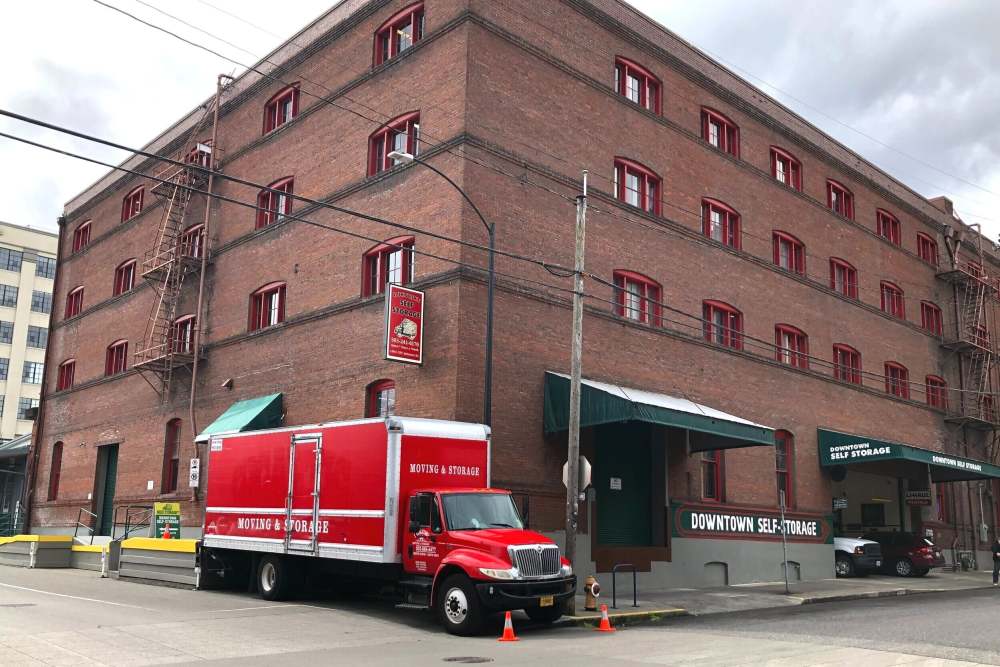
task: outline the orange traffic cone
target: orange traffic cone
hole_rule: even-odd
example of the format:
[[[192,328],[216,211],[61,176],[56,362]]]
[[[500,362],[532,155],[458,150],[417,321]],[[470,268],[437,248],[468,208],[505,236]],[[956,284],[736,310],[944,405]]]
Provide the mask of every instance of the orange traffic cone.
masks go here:
[[[596,631],[603,632],[615,632],[615,629],[611,625],[608,614],[607,605],[602,604],[600,608],[601,610],[601,618],[600,623]]]
[[[515,635],[513,629],[511,611],[506,611],[505,616],[504,627],[502,636],[497,640],[501,642],[515,642],[520,640]]]

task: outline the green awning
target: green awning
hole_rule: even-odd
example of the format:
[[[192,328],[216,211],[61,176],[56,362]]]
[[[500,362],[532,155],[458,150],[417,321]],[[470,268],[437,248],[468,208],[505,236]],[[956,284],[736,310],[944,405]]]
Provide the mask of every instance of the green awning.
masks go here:
[[[988,463],[941,452],[937,452],[899,443],[818,428],[818,441],[821,466],[829,467],[881,461],[909,461],[929,465],[932,482],[960,481],[1000,478],[1000,467]]]
[[[581,427],[637,421],[650,423],[687,430],[691,451],[699,451],[774,444],[774,433],[772,429],[683,398],[584,379],[581,388]],[[546,371],[544,387],[544,431],[550,433],[568,430],[570,380],[565,374]]]
[[[227,434],[272,428],[281,426],[283,422],[283,405],[281,392],[269,395],[235,402],[231,406],[196,437],[195,442],[203,442],[213,435]]]
[[[26,456],[30,447],[31,437],[30,433],[2,443],[0,443],[0,459],[5,459]]]

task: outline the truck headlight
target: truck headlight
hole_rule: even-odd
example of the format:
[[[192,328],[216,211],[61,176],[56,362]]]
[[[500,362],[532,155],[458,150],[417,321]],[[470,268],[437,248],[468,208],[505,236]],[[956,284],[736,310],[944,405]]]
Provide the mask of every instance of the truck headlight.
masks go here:
[[[562,565],[560,569],[560,574],[565,577],[573,575],[573,569],[571,565],[567,563]]]
[[[519,578],[519,574],[517,568],[503,569],[479,568],[480,573],[487,577],[500,580],[513,580]]]

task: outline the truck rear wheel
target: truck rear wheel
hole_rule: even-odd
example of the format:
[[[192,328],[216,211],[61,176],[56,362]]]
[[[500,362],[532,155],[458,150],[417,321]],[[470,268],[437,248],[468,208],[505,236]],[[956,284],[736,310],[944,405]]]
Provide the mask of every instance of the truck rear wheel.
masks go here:
[[[293,594],[296,580],[294,567],[289,560],[278,556],[269,555],[261,558],[257,571],[257,586],[262,598],[269,601],[279,601],[287,599]]]
[[[479,599],[472,583],[465,574],[453,574],[442,582],[436,603],[437,612],[442,624],[449,633],[462,636],[467,636],[475,634],[481,630],[483,623],[483,613]]]

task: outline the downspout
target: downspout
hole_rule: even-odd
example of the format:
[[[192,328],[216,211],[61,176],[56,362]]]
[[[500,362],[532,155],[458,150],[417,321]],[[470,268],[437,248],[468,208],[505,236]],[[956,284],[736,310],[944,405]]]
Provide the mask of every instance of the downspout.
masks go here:
[[[199,459],[198,445],[194,440],[198,433],[195,408],[202,333],[204,322],[203,304],[210,240],[210,225],[213,196],[214,174],[217,167],[219,109],[224,79],[231,79],[226,75],[220,74],[217,78],[217,85],[213,113],[213,126],[211,142],[211,152],[209,158],[209,172],[206,190],[206,198],[203,227],[203,244],[196,311],[196,325],[194,334],[192,372],[189,405],[189,418],[191,426],[195,457]],[[195,487],[192,491],[192,501],[198,502],[200,487]]]

